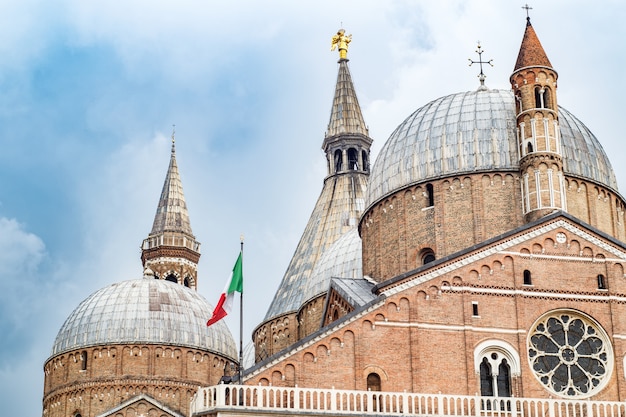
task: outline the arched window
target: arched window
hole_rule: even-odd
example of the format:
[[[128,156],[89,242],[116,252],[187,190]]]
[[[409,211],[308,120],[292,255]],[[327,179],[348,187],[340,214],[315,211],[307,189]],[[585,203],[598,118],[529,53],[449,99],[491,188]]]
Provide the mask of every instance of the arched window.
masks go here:
[[[476,348],[474,352],[474,356],[475,372],[480,375],[480,388],[481,396],[492,397],[512,397],[512,377],[520,375],[520,360],[519,355],[515,349],[509,344],[500,340],[494,339],[481,342]],[[507,400],[489,400],[485,399],[482,404],[483,408],[489,409],[510,410],[510,402]]]
[[[434,206],[434,192],[433,185],[431,184],[427,184],[426,187],[426,192],[428,200],[428,207],[430,207]]]
[[[552,109],[552,101],[551,92],[550,88],[546,87],[544,87],[544,95],[543,93],[544,107],[547,108]]]
[[[605,277],[601,274],[600,273],[597,277],[597,283],[598,289],[607,289]]]
[[[545,91],[542,87],[536,86],[534,92],[535,90],[535,108],[544,108],[544,91]]]
[[[340,172],[342,169],[342,151],[340,150],[336,150],[334,153],[334,159],[335,173],[338,172]]]
[[[420,251],[420,252],[418,256],[418,260],[421,261],[421,265],[425,265],[435,261],[435,252],[430,248],[425,248]]]
[[[523,284],[526,285],[532,285],[532,283],[531,272],[528,270],[524,270],[523,273]]]
[[[511,391],[510,368],[506,359],[502,359],[498,368],[497,383],[497,388],[498,396],[503,397],[511,397]]]
[[[510,397],[511,393],[510,368],[505,358],[499,353],[493,352],[489,355],[482,358],[480,365],[480,382],[481,396],[486,397]],[[492,410],[505,410],[510,411],[510,401],[494,400],[484,400],[481,404],[483,409]]]
[[[487,358],[483,358],[483,359],[480,365],[480,384],[481,396],[494,396],[493,378],[492,370],[491,366]]]
[[[528,142],[527,145],[527,153],[532,153],[533,151],[533,147],[531,142]]]
[[[85,351],[81,352],[81,370],[83,370],[83,371],[87,370],[87,360],[88,358],[87,353],[88,352]]]
[[[357,170],[359,169],[358,164],[358,153],[356,149],[352,148],[348,149],[348,169],[351,170]]]
[[[376,373],[369,373],[367,377],[367,390],[370,391],[381,391],[381,381],[380,376]]]
[[[178,283],[177,277],[173,274],[169,274],[165,279],[166,281],[175,282],[173,283]]]
[[[370,373],[367,377],[367,391],[381,391],[381,381],[380,376],[376,373]],[[376,394],[373,398],[373,411],[378,411],[378,397]]]
[[[369,164],[368,155],[366,151],[362,151],[362,156],[363,170],[365,171],[369,171]]]
[[[188,277],[185,277],[184,280],[184,286],[186,287],[190,287],[190,281]]]

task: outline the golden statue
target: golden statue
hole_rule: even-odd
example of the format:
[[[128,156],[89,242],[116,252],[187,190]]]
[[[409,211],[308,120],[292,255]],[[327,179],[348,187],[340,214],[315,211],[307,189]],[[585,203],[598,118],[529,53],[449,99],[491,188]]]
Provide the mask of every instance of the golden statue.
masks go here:
[[[347,55],[348,45],[352,39],[352,35],[345,35],[345,29],[339,29],[336,35],[333,36],[331,42],[331,51],[333,51],[338,47],[339,51],[340,59],[347,59]]]

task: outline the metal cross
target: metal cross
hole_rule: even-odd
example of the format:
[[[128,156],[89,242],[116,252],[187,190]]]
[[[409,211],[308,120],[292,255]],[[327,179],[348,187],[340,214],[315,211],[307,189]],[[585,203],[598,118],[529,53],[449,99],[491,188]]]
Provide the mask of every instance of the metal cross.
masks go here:
[[[530,20],[529,13],[529,11],[533,9],[532,7],[531,7],[527,4],[525,4],[525,5],[521,7],[526,10],[527,16],[527,20]]]
[[[483,85],[484,87],[484,82],[486,78],[486,77],[483,72],[483,64],[488,64],[493,67],[493,62],[492,64],[493,58],[488,61],[482,61],[482,55],[483,51],[479,40],[478,43],[477,50],[475,51],[479,56],[479,60],[475,61],[470,58],[468,60],[470,61],[469,66],[473,64],[478,63],[480,66],[480,73],[478,76],[482,87]]]

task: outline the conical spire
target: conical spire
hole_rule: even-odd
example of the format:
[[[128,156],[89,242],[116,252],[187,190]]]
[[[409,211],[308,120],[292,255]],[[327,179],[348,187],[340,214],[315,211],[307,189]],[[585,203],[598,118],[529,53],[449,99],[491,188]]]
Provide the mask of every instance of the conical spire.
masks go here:
[[[152,271],[154,278],[163,279],[197,289],[197,266],[200,256],[200,244],[193,236],[182,185],[177,166],[175,151],[175,140],[173,131],[172,136],[172,144],[170,161],[154,220],[152,230],[147,238],[143,241],[141,258],[143,267]]]
[[[166,231],[183,233],[193,235],[191,227],[185,199],[183,189],[178,170],[175,153],[175,142],[173,133],[172,138],[171,158],[155,216],[151,233],[151,235],[162,233]]]
[[[367,136],[368,132],[355,91],[348,66],[348,59],[339,59],[339,69],[330,119],[325,137],[331,137],[344,134],[359,134]]]
[[[267,357],[310,333],[318,324],[317,316],[309,315],[301,324],[296,317],[298,310],[311,300],[303,300],[304,290],[309,287],[312,271],[323,253],[344,234],[356,228],[362,212],[370,169],[369,159],[372,140],[369,136],[352,81],[345,56],[351,36],[341,28],[333,39],[333,45],[339,45],[339,70],[328,128],[322,145],[328,164],[328,176],[324,179],[322,190],[292,258],[267,312],[264,322],[255,331],[256,360]],[[319,302],[328,288],[322,288],[315,296]],[[312,296],[309,290],[306,296]],[[314,310],[321,312],[321,307]]]
[[[533,67],[539,66],[553,68],[530,22],[530,18],[528,17],[525,31],[514,70],[514,72],[521,68],[535,66]]]

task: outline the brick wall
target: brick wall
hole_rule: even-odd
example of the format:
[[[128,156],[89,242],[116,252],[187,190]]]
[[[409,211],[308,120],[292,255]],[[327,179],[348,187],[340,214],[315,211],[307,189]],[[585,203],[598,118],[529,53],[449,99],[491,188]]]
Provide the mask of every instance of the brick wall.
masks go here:
[[[421,266],[419,255],[424,248],[432,249],[438,259],[526,224],[522,214],[520,178],[518,172],[503,172],[501,173],[475,174],[430,182],[434,191],[434,205],[430,208],[425,197],[426,184],[409,187],[371,207],[363,216],[359,227],[363,245],[363,273],[380,282]],[[595,184],[572,178],[566,178],[566,187],[568,212],[602,231],[619,239],[626,238],[626,226],[624,220],[624,202],[619,196]]]
[[[481,391],[473,353],[479,344],[493,341],[511,347],[519,357],[519,374],[512,375],[513,395],[546,398],[554,395],[547,391],[532,373],[528,358],[528,337],[533,325],[542,315],[560,309],[569,309],[589,316],[607,333],[613,350],[612,371],[607,384],[593,399],[606,400],[626,400],[623,361],[626,350],[626,281],[624,277],[624,261],[564,229],[557,230],[536,236],[518,245],[440,274],[417,285],[408,287],[397,293],[392,292],[372,310],[338,327],[296,352],[287,355],[250,378],[246,383],[346,389],[367,389],[367,374],[375,371],[381,378],[382,390],[474,395]],[[606,276],[607,289],[598,289],[597,274]],[[524,270],[531,272],[531,284],[524,284]],[[399,286],[421,278],[416,275],[394,285]],[[558,234],[564,233],[567,241],[559,242]]]
[[[147,394],[174,410],[178,410],[184,415],[188,414],[189,401],[199,386],[215,385],[219,383],[221,377],[232,373],[230,360],[210,352],[187,348],[152,345],[116,345],[104,347],[94,347],[63,353],[52,358],[43,366],[45,375],[43,407],[45,417],[66,417],[78,411],[84,416],[93,416],[98,415],[141,393]],[[87,363],[83,363],[86,354]]]

